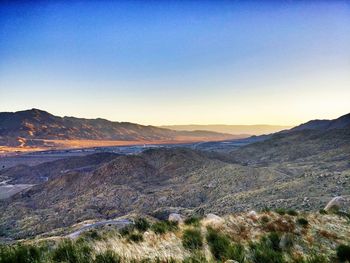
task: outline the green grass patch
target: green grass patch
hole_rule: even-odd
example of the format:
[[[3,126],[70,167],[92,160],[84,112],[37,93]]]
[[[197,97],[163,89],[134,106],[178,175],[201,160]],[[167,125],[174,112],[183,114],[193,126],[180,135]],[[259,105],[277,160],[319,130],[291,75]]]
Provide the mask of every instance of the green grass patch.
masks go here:
[[[150,228],[150,223],[146,220],[148,219],[142,218],[137,218],[136,220],[135,218],[135,223],[134,225],[137,230],[141,232],[145,232],[146,231]]]
[[[201,249],[203,245],[203,238],[200,230],[198,229],[186,229],[183,234],[182,239],[182,243],[185,248],[191,250]]]
[[[245,253],[244,248],[242,245],[238,244],[233,244],[227,236],[222,234],[208,226],[207,230],[208,232],[206,238],[211,251],[215,259],[223,261],[231,259],[240,262],[244,262],[245,258]]]
[[[165,220],[167,221],[160,221],[155,223],[151,226],[151,230],[155,232],[157,234],[163,234],[172,231],[174,231],[178,230],[178,224],[177,222],[173,222],[169,221]]]
[[[121,261],[121,259],[114,251],[110,250],[105,250],[107,251],[97,254],[95,258],[94,263],[120,263]]]

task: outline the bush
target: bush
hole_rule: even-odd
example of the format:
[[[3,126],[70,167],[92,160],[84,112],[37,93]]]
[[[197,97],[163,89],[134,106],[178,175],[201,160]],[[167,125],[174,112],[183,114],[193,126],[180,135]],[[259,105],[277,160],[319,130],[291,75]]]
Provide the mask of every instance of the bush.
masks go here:
[[[298,214],[298,212],[297,211],[293,209],[289,209],[288,211],[287,209],[287,214],[293,216],[297,216]]]
[[[281,239],[278,233],[276,232],[272,232],[268,234],[267,239],[266,241],[268,246],[272,249],[276,251],[280,251],[281,250],[279,245],[281,240]]]
[[[94,229],[87,231],[83,233],[82,237],[85,238],[93,240],[102,240],[102,237],[98,231]]]
[[[350,246],[346,245],[342,245],[344,244],[337,246],[337,256],[340,261],[350,261]]]
[[[39,262],[41,261],[43,257],[43,253],[42,249],[39,248],[31,245],[26,245],[22,244],[20,245],[16,245],[8,246],[6,245],[0,246],[0,262],[3,263],[26,263]]]
[[[91,255],[92,257],[91,249],[89,246],[84,243],[82,243],[74,242],[70,240],[65,240],[58,244],[58,246],[53,252],[52,258],[55,262],[76,263],[87,263],[91,262]]]
[[[126,226],[120,229],[119,232],[123,237],[126,236],[130,235],[133,231],[134,230],[134,226],[133,225],[129,225],[127,226]]]
[[[252,254],[252,259],[254,263],[282,263],[286,262],[283,257],[283,254],[279,251],[272,249],[270,245],[269,245],[264,241],[260,241],[262,242],[251,244]]]
[[[231,244],[230,239],[225,235],[219,233],[213,229],[209,227],[207,229],[208,232],[206,238],[211,251],[213,255],[217,260],[221,260],[224,261],[230,259],[232,259],[240,262],[244,262],[245,257],[244,248],[244,246]]]
[[[314,253],[306,257],[305,261],[303,262],[308,263],[327,263],[330,261],[323,255]]]
[[[188,229],[184,231],[182,239],[182,243],[185,248],[191,250],[198,249],[202,248],[203,244],[203,239],[200,230],[196,229]]]
[[[260,221],[264,224],[268,223],[270,220],[270,218],[268,216],[264,215],[260,218]]]
[[[163,234],[170,231],[174,231],[178,229],[178,223],[176,222],[165,221],[161,221],[152,225],[151,228],[156,234]]]
[[[281,215],[285,215],[286,213],[286,209],[284,208],[278,208],[274,210],[276,211],[275,212]]]
[[[272,210],[268,207],[264,207],[261,211],[262,212],[266,212],[266,213],[271,211]]]
[[[186,224],[184,225],[191,225],[198,226],[200,222],[201,218],[196,216],[192,216],[190,217],[185,219],[184,223]]]
[[[141,232],[145,232],[146,231],[150,228],[150,225],[148,221],[146,220],[148,219],[142,218],[137,218],[135,221],[135,225],[134,225],[137,230]]]
[[[131,233],[128,237],[127,239],[130,241],[138,243],[136,242],[139,242],[143,241],[143,235],[140,233]]]
[[[104,252],[96,255],[96,257],[94,261],[94,263],[120,263],[121,261],[120,257],[113,251],[109,250],[107,250]]]
[[[194,254],[189,257],[185,258],[182,262],[183,263],[206,263],[208,262],[205,257],[203,253],[198,251],[194,253]]]
[[[322,209],[321,210],[320,208],[319,213],[323,215],[328,214],[326,210]]]
[[[298,224],[305,228],[307,227],[309,223],[307,219],[303,218],[298,218],[297,221]]]

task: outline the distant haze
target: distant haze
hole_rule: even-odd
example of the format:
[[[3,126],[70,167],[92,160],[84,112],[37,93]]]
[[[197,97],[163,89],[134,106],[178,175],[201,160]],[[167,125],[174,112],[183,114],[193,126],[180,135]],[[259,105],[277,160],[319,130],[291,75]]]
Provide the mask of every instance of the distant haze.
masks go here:
[[[160,126],[163,128],[167,128],[175,130],[191,131],[200,130],[212,131],[216,132],[233,134],[237,135],[240,134],[259,135],[272,133],[291,128],[291,126],[271,125],[225,125],[219,124],[217,125],[174,125]]]

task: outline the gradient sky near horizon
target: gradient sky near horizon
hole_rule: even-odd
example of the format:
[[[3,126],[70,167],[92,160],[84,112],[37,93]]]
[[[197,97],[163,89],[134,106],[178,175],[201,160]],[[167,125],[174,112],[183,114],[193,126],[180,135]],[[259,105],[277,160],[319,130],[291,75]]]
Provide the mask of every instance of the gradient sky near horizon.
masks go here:
[[[73,116],[91,118],[100,117],[117,121],[127,121],[153,125],[170,124],[271,124],[294,125],[315,118],[334,118],[350,112],[350,1],[331,1],[74,1],[70,3],[64,1],[0,2],[0,111],[13,111],[37,108],[62,116]]]

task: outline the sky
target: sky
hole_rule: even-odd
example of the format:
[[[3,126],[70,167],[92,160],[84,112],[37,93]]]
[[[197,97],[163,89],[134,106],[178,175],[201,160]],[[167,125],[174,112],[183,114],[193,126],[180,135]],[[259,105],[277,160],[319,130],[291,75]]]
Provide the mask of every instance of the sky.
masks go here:
[[[21,1],[0,1],[0,111],[15,111],[33,108],[38,108],[60,116],[72,116],[90,118],[100,117],[115,121],[126,121],[152,125],[185,124],[267,124],[294,125],[313,119],[331,119],[350,112],[350,1],[202,1]]]

